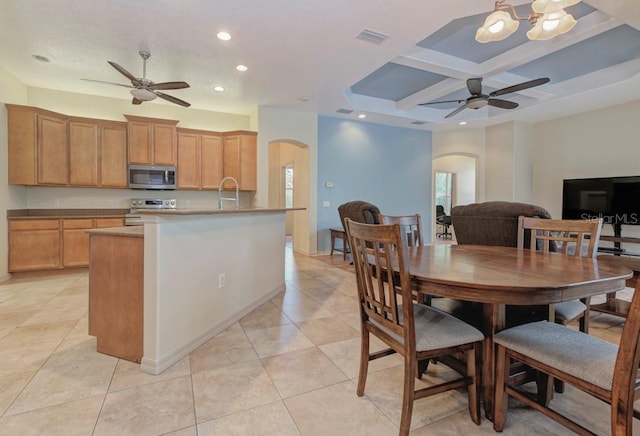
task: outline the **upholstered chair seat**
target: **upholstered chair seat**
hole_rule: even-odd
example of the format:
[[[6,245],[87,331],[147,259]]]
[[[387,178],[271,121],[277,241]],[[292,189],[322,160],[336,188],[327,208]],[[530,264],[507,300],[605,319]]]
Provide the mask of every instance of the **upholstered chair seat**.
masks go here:
[[[494,338],[494,342],[524,355],[535,356],[537,360],[549,366],[607,390],[611,390],[618,348],[616,345],[558,324],[545,321],[540,321],[514,327],[497,333]]]

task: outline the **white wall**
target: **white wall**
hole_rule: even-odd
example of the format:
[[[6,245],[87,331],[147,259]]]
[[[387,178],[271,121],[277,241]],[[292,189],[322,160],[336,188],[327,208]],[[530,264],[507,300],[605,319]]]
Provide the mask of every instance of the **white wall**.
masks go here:
[[[270,205],[269,192],[269,143],[274,142],[291,142],[305,144],[308,148],[308,193],[309,193],[307,210],[293,213],[308,216],[308,224],[303,228],[296,228],[296,232],[301,231],[299,239],[302,245],[298,248],[305,254],[317,254],[317,206],[318,176],[317,172],[318,162],[318,120],[316,114],[291,111],[266,107],[259,107],[258,126],[258,189],[256,197],[256,205],[261,206]]]
[[[8,172],[7,117],[6,109],[4,103],[26,104],[27,98],[27,89],[19,80],[0,67],[0,187],[0,236],[0,278],[0,282],[8,278],[8,239],[6,236],[8,232],[6,216],[6,211],[13,209],[21,209],[26,208],[26,199],[25,188],[20,186],[13,186],[6,183],[8,179]]]
[[[532,124],[517,122],[514,125],[514,200],[519,202],[532,203],[533,199],[533,168],[534,148],[535,144],[534,139],[534,128]]]
[[[121,99],[73,93],[49,89],[28,87],[28,105],[50,110],[67,115],[84,117],[125,121],[124,114],[166,119],[179,120],[178,127],[218,131],[250,130],[250,116],[186,108],[171,103],[153,102],[146,102],[140,105],[132,105],[130,99]]]
[[[513,145],[514,141],[513,127],[513,123],[504,123],[486,128],[486,143],[485,147],[486,157],[485,192],[485,201],[495,201],[499,200],[508,201],[514,200],[514,149]]]
[[[640,101],[633,102],[540,123],[534,125],[535,144],[534,171],[534,202],[547,209],[553,217],[561,217],[562,207],[562,179],[597,177],[640,175]]]

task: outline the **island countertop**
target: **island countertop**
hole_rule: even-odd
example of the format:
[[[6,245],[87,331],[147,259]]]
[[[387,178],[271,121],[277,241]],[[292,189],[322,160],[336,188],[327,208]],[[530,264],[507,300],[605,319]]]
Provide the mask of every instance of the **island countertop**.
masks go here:
[[[215,215],[226,214],[249,213],[258,213],[281,212],[303,210],[307,209],[303,207],[298,207],[296,208],[251,208],[229,209],[175,209],[153,210],[152,209],[146,210],[138,210],[139,215],[160,215],[164,216],[169,215]]]

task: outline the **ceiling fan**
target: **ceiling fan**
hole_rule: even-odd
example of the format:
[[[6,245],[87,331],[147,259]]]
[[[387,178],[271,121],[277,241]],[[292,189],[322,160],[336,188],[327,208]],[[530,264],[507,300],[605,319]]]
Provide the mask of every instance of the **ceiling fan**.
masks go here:
[[[461,99],[457,100],[438,101],[418,104],[422,106],[445,103],[465,103],[444,117],[449,118],[457,114],[466,108],[474,109],[478,109],[488,105],[504,109],[514,109],[518,107],[518,103],[506,100],[494,98],[494,97],[503,95],[542,85],[547,83],[551,80],[548,78],[541,78],[521,83],[493,91],[487,95],[482,93],[482,78],[471,78],[466,81],[468,91],[472,95],[465,100]]]
[[[129,88],[133,88],[130,92],[133,97],[132,104],[138,105],[145,101],[150,101],[158,97],[168,101],[185,107],[189,107],[190,103],[159,91],[162,90],[167,90],[188,88],[189,84],[183,81],[179,81],[156,83],[146,78],[146,60],[150,57],[150,53],[146,51],[138,51],[139,54],[143,61],[143,74],[142,78],[137,78],[117,63],[110,61],[107,62],[128,79],[129,79],[132,85],[126,85],[118,83],[91,79],[81,79],[84,80],[115,85]]]

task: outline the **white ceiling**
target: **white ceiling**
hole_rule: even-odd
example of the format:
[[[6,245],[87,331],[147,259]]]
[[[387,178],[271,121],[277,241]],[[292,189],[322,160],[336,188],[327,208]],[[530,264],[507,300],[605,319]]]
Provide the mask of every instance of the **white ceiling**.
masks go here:
[[[403,0],[394,2],[381,0],[179,0],[1,0],[0,5],[0,66],[29,86],[126,99],[132,99],[126,88],[81,80],[90,79],[129,84],[107,61],[118,63],[137,77],[143,76],[139,49],[152,52],[147,65],[147,77],[155,82],[187,81],[191,88],[164,92],[191,103],[193,108],[250,115],[260,105],[320,113],[329,116],[352,118],[364,112],[370,122],[432,130],[457,126],[457,121],[468,120],[470,125],[484,125],[516,119],[537,121],[640,98],[640,57],[634,37],[640,34],[640,5],[637,0],[587,0],[576,26],[570,33],[546,42],[518,41],[514,34],[504,48],[483,47],[465,35],[493,8],[493,0]],[[553,80],[547,85],[502,97],[519,102],[522,107],[509,111],[495,108],[467,109],[449,120],[443,119],[452,107],[421,107],[416,104],[465,94],[465,79],[482,76],[485,92],[538,77],[542,71]],[[400,98],[393,92],[399,81],[377,80],[375,74],[397,65],[442,76],[443,80],[418,86]],[[577,52],[563,51],[579,43],[589,59],[603,56],[603,61],[585,66],[583,57],[571,60],[560,73],[553,69]],[[604,54],[590,50],[592,38],[614,30],[625,37],[611,40],[600,36],[600,46],[609,47]],[[365,28],[388,36],[387,40],[378,45],[355,38]],[[353,91],[369,77],[379,89],[369,92],[384,97],[374,97]],[[223,29],[233,36],[229,42],[219,41],[215,35]],[[247,64],[249,71],[242,73],[234,70],[237,64]],[[37,62],[32,55],[49,57],[50,63]],[[578,68],[577,76],[565,80],[573,74],[566,68]],[[222,93],[212,90],[216,84],[226,88]],[[350,115],[335,112],[340,109],[354,110]],[[529,25],[524,21],[519,32],[525,32]],[[149,104],[172,104],[158,99]],[[564,79],[554,82],[554,74]]]

